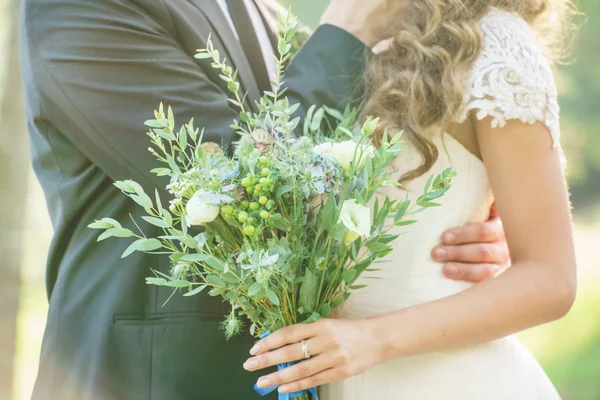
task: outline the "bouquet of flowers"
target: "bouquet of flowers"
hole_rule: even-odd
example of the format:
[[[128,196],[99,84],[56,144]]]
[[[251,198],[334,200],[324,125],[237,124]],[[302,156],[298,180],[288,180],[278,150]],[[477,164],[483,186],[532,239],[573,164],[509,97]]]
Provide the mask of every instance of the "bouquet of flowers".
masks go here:
[[[283,73],[297,25],[291,16],[279,16],[283,32],[279,40],[278,74],[273,83],[277,91],[265,93],[254,113],[246,109],[235,71],[223,61],[211,43],[197,54],[197,58],[212,60],[213,67],[219,69],[232,95],[231,102],[240,109],[240,119],[233,126],[240,136],[230,154],[214,143],[202,143],[202,133],[193,126],[193,120],[176,130],[172,110],[161,107],[147,123],[152,144],[150,150],[163,165],[151,172],[171,178],[167,189],[172,196],[167,210],[157,192],[154,200],[134,181],[121,181],[114,184],[145,210],[144,221],[165,231],[163,235],[151,238],[124,228],[114,219],[104,218],[91,224],[90,228],[105,230],[98,240],[114,237],[136,237],[122,257],[137,251],[169,255],[172,265],[170,275],[154,271],[155,276],[147,278],[147,283],[185,291],[184,297],[207,291],[210,296],[220,296],[232,306],[222,325],[226,337],[241,332],[244,318],[250,321],[250,334],[259,335],[291,324],[312,322],[328,316],[349,297],[352,291],[362,288],[354,282],[393,249],[390,244],[399,236],[390,232],[391,228],[415,223],[410,216],[436,205],[434,201],[447,191],[453,172],[449,169],[430,179],[417,201],[394,201],[377,198],[376,193],[383,185],[398,185],[390,177],[390,164],[402,150],[400,135],[384,137],[377,149],[370,140],[378,121],[370,118],[357,130],[358,111],[348,107],[343,113],[326,107],[312,107],[303,121],[293,116],[299,105],[290,103],[285,96]],[[203,232],[192,236],[189,227],[203,226]]]

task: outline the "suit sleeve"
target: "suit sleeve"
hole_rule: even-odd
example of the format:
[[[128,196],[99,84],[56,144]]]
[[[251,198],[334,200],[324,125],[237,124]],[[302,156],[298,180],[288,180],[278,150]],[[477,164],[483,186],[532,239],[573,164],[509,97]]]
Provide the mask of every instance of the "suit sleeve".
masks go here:
[[[172,106],[178,125],[195,118],[195,126],[205,130],[204,140],[227,144],[235,134],[229,126],[237,114],[227,101],[227,94],[209,78],[193,55],[187,54],[173,36],[146,12],[126,1],[81,1],[69,0],[60,7],[53,7],[50,0],[25,3],[23,27],[25,46],[43,117],[65,136],[98,167],[114,180],[133,179],[147,188],[164,188],[165,182],[148,171],[160,165],[148,151],[150,143],[143,122],[151,117],[159,102]],[[347,104],[354,87],[350,84],[352,72],[365,51],[364,45],[350,35],[330,25],[319,29],[289,67],[288,94],[292,101],[306,105],[316,103],[342,108]]]

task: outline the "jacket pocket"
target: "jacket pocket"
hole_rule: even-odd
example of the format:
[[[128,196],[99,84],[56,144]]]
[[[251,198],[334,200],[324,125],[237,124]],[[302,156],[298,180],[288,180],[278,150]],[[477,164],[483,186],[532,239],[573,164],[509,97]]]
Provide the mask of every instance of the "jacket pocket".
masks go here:
[[[251,373],[244,370],[242,364],[248,357],[254,339],[247,335],[237,336],[228,341],[219,327],[222,317],[214,314],[192,312],[194,313],[161,313],[145,315],[115,315],[113,328],[115,339],[121,343],[121,365],[118,369],[118,380],[122,382],[122,386],[127,386],[127,399],[177,400],[254,400],[261,398],[253,391],[253,385],[262,374]],[[272,397],[264,397],[264,399],[276,399],[275,392]]]

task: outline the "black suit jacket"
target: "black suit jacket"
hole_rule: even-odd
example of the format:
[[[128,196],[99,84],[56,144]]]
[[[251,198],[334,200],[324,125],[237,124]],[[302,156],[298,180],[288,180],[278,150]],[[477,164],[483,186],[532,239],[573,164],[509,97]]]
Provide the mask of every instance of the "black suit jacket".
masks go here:
[[[128,240],[95,241],[99,232],[85,228],[91,221],[109,215],[131,228],[130,215],[139,221],[140,209],[112,185],[114,180],[133,179],[152,192],[156,186],[167,199],[164,187],[168,182],[149,173],[158,164],[147,150],[149,143],[143,124],[160,102],[171,105],[180,124],[194,118],[196,126],[205,128],[205,140],[225,144],[235,137],[229,125],[237,113],[228,102],[225,85],[207,62],[193,59],[196,49],[204,47],[210,33],[215,46],[239,69],[243,88],[254,101],[261,93],[247,58],[215,0],[24,0],[22,11],[22,66],[34,168],[44,189],[55,232],[47,262],[47,287],[50,305],[34,398],[63,400],[146,399],[161,400],[182,399],[233,400],[258,398],[251,388],[258,376],[244,371],[242,365],[254,340],[246,334],[226,342],[218,326],[229,307],[219,299],[204,295],[187,298],[176,295],[167,303],[171,290],[144,284],[151,268],[168,273],[168,259],[140,254],[120,259]],[[366,48],[352,36],[329,25],[319,28],[288,68],[287,77],[289,98],[304,105],[322,104],[341,109],[348,103]],[[141,226],[150,234],[158,233],[149,225]]]

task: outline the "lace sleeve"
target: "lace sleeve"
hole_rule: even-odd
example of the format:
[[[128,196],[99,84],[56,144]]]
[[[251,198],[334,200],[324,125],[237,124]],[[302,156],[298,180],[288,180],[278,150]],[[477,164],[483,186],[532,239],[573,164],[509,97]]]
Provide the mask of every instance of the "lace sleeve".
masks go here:
[[[555,146],[557,147],[560,133],[559,122],[559,108],[557,100],[557,93],[550,65],[542,53],[533,32],[527,23],[517,14],[494,10],[479,22],[484,36],[484,47],[479,58],[465,77],[464,87],[465,93],[458,117],[458,122],[464,122],[471,111],[479,119],[492,117],[492,127],[503,127],[507,120],[518,120],[530,124],[541,121],[548,127]]]

